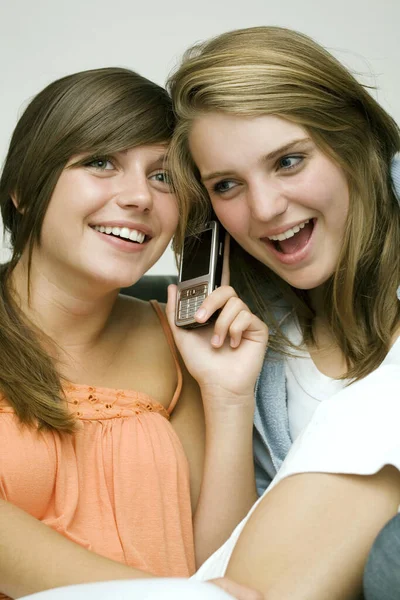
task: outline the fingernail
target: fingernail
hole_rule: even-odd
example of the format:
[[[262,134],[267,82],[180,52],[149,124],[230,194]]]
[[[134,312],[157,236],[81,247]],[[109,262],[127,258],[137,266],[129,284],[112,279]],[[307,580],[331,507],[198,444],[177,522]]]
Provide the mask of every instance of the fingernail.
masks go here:
[[[220,341],[220,339],[218,335],[214,335],[211,339],[211,344],[214,345],[219,345]]]
[[[206,315],[206,310],[204,308],[200,308],[195,314],[195,318],[198,319],[203,320]]]

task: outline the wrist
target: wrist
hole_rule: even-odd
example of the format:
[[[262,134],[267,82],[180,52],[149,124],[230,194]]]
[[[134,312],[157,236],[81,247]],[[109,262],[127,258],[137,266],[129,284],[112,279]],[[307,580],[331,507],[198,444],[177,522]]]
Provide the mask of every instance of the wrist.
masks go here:
[[[217,384],[210,385],[200,385],[200,390],[204,405],[221,409],[230,408],[234,407],[254,410],[255,402],[253,389],[238,391],[240,392],[229,390]]]
[[[242,433],[247,430],[252,431],[255,404],[252,396],[238,398],[234,397],[234,402],[226,403],[227,398],[218,398],[214,396],[212,402],[209,402],[207,398],[203,398],[204,411],[206,426],[208,433],[222,430],[223,436],[226,437],[228,431],[235,431],[239,430]]]

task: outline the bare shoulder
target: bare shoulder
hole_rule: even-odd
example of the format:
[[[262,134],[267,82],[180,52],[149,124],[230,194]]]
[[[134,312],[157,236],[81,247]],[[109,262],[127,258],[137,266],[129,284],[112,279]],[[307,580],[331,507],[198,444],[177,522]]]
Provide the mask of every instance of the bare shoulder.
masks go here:
[[[134,298],[120,296],[114,310],[113,318],[119,331],[119,335],[123,342],[123,346],[128,356],[135,357],[136,365],[145,362],[152,365],[153,370],[157,372],[157,379],[164,382],[167,380],[174,385],[168,389],[175,391],[179,370],[182,375],[182,390],[180,399],[171,420],[177,423],[182,419],[187,421],[183,414],[188,410],[192,411],[195,406],[202,408],[200,393],[197,384],[188,372],[173,340],[172,332],[169,336],[169,327],[165,313],[165,304],[157,302],[159,314],[157,314],[157,307],[148,302]]]
[[[170,330],[165,312],[166,304],[157,302],[158,308],[162,315],[161,320],[155,306],[148,302],[129,297],[120,297],[117,317],[127,336],[127,343],[136,347],[140,344],[142,352],[154,352],[148,355],[154,358],[169,359],[168,363],[175,363],[174,370],[176,370],[175,357],[177,359],[183,382],[181,399],[174,413],[173,420],[177,420],[186,406],[190,405],[193,409],[194,405],[200,406],[202,411],[201,395],[197,383],[189,373],[173,341],[172,332],[169,341],[165,330]]]
[[[122,387],[133,389],[146,393],[167,408],[173,395],[177,382],[177,372],[174,357],[160,319],[151,303],[134,298],[120,295],[114,305],[110,326],[115,345],[118,349],[118,378],[123,380]],[[162,312],[165,309],[160,305]]]
[[[145,319],[149,324],[159,322],[157,316],[153,307],[149,301],[145,301],[137,298],[120,294],[118,297],[113,310],[115,316],[120,322],[122,321],[128,325],[130,324],[136,328],[138,320]],[[160,308],[164,306],[159,303]]]
[[[159,302],[153,304],[148,301],[144,301],[136,298],[120,295],[114,307],[113,314],[114,327],[117,327],[124,335],[125,343],[137,345],[139,341],[142,347],[147,346],[154,345],[153,350],[170,355],[171,351],[164,328],[167,324],[165,315],[165,305]],[[165,318],[160,317],[154,304],[156,304],[162,314]]]

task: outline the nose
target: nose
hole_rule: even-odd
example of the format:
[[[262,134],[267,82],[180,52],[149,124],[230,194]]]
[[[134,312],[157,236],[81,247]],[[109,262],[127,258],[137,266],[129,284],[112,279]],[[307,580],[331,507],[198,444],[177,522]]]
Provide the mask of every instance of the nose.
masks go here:
[[[152,209],[153,201],[151,190],[147,177],[144,173],[135,173],[133,174],[126,174],[119,189],[116,197],[117,203],[120,207],[125,208],[133,207],[144,212],[148,212]]]
[[[248,205],[252,216],[255,220],[264,221],[264,222],[273,220],[276,217],[281,215],[287,210],[288,200],[284,194],[279,184],[266,179],[262,179],[254,182],[249,186],[248,193]]]

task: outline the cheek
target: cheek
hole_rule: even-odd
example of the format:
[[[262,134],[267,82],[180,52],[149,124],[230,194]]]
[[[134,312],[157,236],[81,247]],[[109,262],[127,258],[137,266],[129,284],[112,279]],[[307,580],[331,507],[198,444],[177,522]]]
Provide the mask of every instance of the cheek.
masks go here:
[[[76,219],[84,218],[99,209],[113,194],[112,186],[93,177],[82,177],[80,173],[72,173],[70,178],[58,182],[49,205],[48,211],[52,217],[61,220],[72,221]]]
[[[325,214],[327,219],[330,223],[330,226],[337,230],[341,230],[344,228],[347,218],[349,207],[349,194],[347,185],[332,185],[330,188],[322,189],[320,193],[320,201],[321,211]]]
[[[247,229],[247,219],[245,207],[237,205],[233,202],[222,201],[218,200],[211,200],[214,211],[218,219],[226,230],[230,232],[234,237],[239,236]]]
[[[53,211],[49,209],[46,214],[42,226],[40,236],[40,246],[43,252],[52,254],[57,253],[67,246],[73,247],[71,236],[71,232],[72,228],[68,220],[67,215],[61,214],[57,211]],[[61,222],[63,226],[59,226]]]
[[[163,197],[161,207],[162,205],[162,210],[160,211],[160,215],[161,221],[171,234],[172,235],[175,231],[178,225],[179,219],[179,211],[177,203],[174,197],[172,195],[166,202]]]
[[[324,158],[314,165],[314,169],[308,173],[308,175],[304,182],[304,188],[310,198],[315,198],[323,210],[332,212],[336,212],[336,218],[340,221],[340,217],[347,214],[349,205],[349,192],[347,180],[345,175],[340,168],[333,164],[328,159]]]

